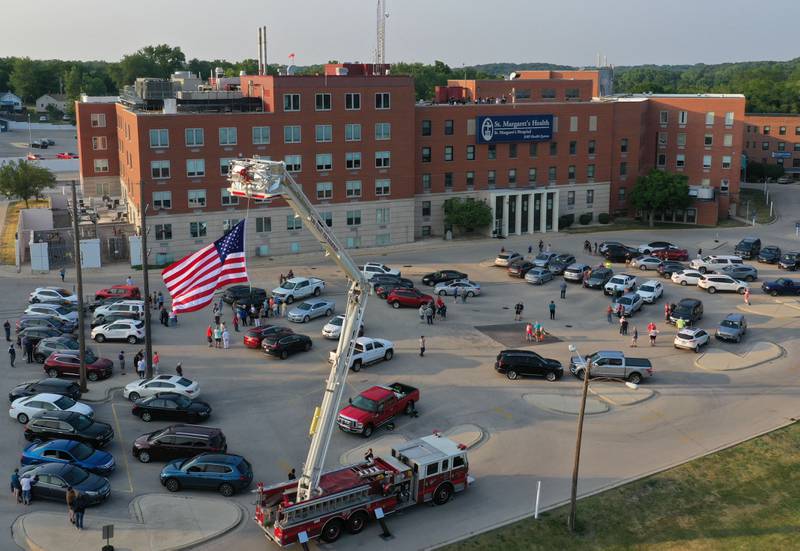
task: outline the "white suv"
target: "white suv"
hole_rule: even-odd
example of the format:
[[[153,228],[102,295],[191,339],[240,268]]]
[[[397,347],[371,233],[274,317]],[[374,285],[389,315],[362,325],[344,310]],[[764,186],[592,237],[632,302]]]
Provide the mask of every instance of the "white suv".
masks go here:
[[[715,272],[732,265],[739,265],[743,264],[742,258],[738,256],[728,255],[710,255],[702,258],[695,258],[690,263],[690,267],[704,273],[711,271]]]
[[[611,278],[604,287],[604,294],[611,295],[621,291],[624,294],[635,290],[637,283],[637,277],[626,274],[618,274]]]
[[[118,313],[135,314],[139,317],[142,316],[144,309],[144,302],[140,300],[126,300],[100,306],[94,311],[94,319],[101,322],[105,316]]]
[[[672,274],[671,279],[672,283],[678,283],[683,286],[692,285],[696,285],[701,277],[704,275],[697,270],[687,269]]]
[[[107,324],[98,326],[93,329],[91,333],[91,338],[97,342],[101,343],[107,340],[124,340],[132,344],[136,344],[144,339],[144,322],[139,320],[131,320],[123,319]]]
[[[697,283],[698,287],[706,290],[712,294],[718,291],[725,291],[736,292],[740,294],[744,294],[749,285],[745,282],[737,280],[727,275],[715,274],[708,275],[704,275]]]
[[[29,296],[29,303],[49,302],[52,303],[54,302],[64,304],[78,304],[78,299],[76,295],[65,289],[56,287],[43,287],[41,288],[36,288]]]
[[[368,262],[362,267],[362,271],[367,278],[367,279],[371,279],[375,275],[394,275],[400,277],[401,273],[399,270],[390,268],[384,264],[375,262]]]

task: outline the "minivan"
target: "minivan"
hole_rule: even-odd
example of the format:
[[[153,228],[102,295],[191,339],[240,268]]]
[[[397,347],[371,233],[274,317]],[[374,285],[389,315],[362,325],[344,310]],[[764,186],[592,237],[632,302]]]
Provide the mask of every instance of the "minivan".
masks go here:
[[[677,305],[675,305],[671,312],[669,322],[674,325],[678,319],[682,319],[689,324],[699,321],[703,316],[703,306],[702,301],[691,298],[684,298],[679,301]]]
[[[752,259],[757,257],[761,249],[761,240],[756,237],[745,237],[734,247],[734,253],[744,259]]]
[[[227,449],[226,439],[221,429],[194,425],[175,425],[142,435],[135,439],[132,450],[133,456],[143,463],[147,463],[153,460],[170,460],[193,457],[200,453],[212,452],[217,453],[226,453]]]
[[[695,258],[690,263],[690,267],[695,269],[704,274],[710,271],[718,271],[727,266],[744,263],[741,257],[733,255],[709,255],[702,258]]]

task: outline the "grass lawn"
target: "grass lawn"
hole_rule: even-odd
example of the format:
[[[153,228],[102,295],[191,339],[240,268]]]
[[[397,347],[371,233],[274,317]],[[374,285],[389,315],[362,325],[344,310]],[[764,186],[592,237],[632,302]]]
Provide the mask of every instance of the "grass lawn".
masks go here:
[[[0,264],[15,265],[15,241],[14,236],[17,229],[19,215],[19,211],[25,207],[24,201],[18,201],[9,203],[6,213],[4,225],[0,237]],[[38,200],[29,200],[29,204],[30,208],[46,208],[48,205],[48,201]]]
[[[800,422],[787,427],[661,473],[579,501],[577,515],[579,531],[574,537],[567,532],[568,505],[540,515],[540,520],[524,520],[447,547],[447,551],[578,550],[746,550],[800,550]]]
[[[756,216],[756,223],[761,224],[772,222],[776,217],[770,215],[769,203],[765,203],[765,194],[759,189],[741,188],[739,202],[737,210],[737,215],[751,220],[754,215]],[[749,201],[749,211],[747,207]]]

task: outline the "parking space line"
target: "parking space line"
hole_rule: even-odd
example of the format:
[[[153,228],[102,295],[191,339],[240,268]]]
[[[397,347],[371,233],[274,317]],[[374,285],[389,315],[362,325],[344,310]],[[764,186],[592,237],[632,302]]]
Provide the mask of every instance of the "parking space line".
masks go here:
[[[134,493],[134,489],[127,454],[123,448],[123,460],[128,480],[129,487],[128,491],[132,494]],[[124,445],[123,438],[118,416],[115,407],[116,404],[112,403],[111,406],[114,419],[116,427],[117,434],[120,441]]]

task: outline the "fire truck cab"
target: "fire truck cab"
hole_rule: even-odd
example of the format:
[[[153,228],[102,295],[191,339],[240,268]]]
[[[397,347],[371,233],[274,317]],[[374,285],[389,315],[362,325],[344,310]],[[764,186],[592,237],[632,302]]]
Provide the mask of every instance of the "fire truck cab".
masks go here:
[[[433,500],[434,504],[441,505],[449,501],[453,494],[464,490],[468,483],[468,461],[465,447],[439,435],[435,434],[406,443],[392,450],[392,456],[412,468],[413,478],[412,501],[419,504]]]

